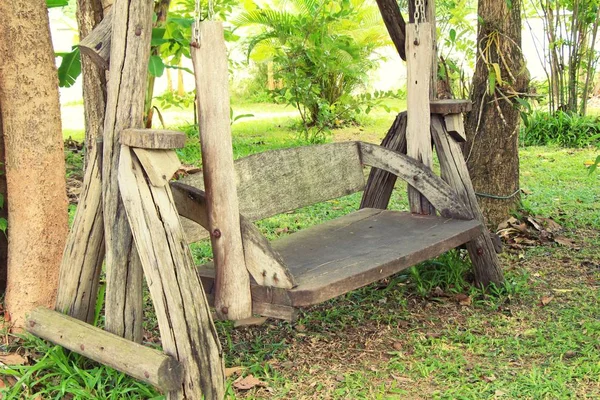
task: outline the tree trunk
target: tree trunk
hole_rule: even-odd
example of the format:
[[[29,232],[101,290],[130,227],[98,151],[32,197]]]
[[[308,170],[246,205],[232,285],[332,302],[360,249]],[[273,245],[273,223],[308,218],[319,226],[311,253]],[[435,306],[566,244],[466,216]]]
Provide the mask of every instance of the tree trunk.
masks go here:
[[[508,2],[493,0],[479,0],[478,12],[479,16],[478,39],[479,54],[473,81],[473,109],[468,115],[466,122],[467,141],[465,151],[469,171],[475,190],[479,195],[480,205],[488,223],[495,226],[509,216],[511,210],[517,207],[519,199],[519,170],[518,147],[520,112],[513,102],[504,96],[525,92],[529,81],[529,77],[520,48],[521,40],[521,16],[520,2],[512,2],[512,7],[508,7]],[[490,93],[489,77],[490,71],[494,71],[493,62],[498,64],[502,77],[497,77],[494,93]]]
[[[58,274],[67,232],[68,223],[65,172],[57,74],[50,34],[48,14],[44,0],[0,2],[0,59],[0,100],[5,141],[9,215],[8,278],[6,306],[15,328],[23,327],[26,314],[38,305],[53,306],[56,293]]]
[[[0,209],[0,218],[7,220],[8,216],[7,209],[7,192],[5,168],[5,147],[1,113],[1,103],[0,106],[0,195],[4,202]],[[0,233],[0,292],[4,292],[6,288],[7,268],[7,262],[8,240],[6,234]]]

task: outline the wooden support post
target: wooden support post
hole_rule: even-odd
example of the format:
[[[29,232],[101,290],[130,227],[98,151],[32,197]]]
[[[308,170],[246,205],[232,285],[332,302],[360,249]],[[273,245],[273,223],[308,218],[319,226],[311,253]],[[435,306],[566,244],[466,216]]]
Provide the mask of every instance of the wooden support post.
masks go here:
[[[430,129],[430,119],[429,96],[432,49],[432,38],[429,23],[419,23],[419,33],[417,34],[417,24],[408,24],[406,45],[407,67],[407,155],[431,168],[433,163]],[[435,212],[430,203],[413,188],[409,186],[408,190],[410,206],[413,213],[424,214],[434,214]]]
[[[442,179],[455,189],[458,195],[470,210],[472,217],[480,221],[484,227],[482,234],[466,244],[469,253],[474,267],[476,281],[482,286],[486,286],[492,283],[500,285],[503,281],[503,273],[489,232],[485,227],[485,221],[478,205],[477,200],[460,146],[447,132],[442,119],[441,115],[433,115],[432,120],[431,133],[432,133],[440,163]]]
[[[102,184],[100,175],[102,150],[99,146],[92,146],[92,153],[85,173],[82,192],[72,227],[67,240],[60,269],[59,282],[55,309],[60,312],[65,313],[77,319],[91,323],[94,317],[99,279],[104,258],[104,231],[102,207]]]
[[[108,366],[154,386],[163,391],[171,391],[179,389],[183,380],[184,371],[180,363],[175,359],[157,350],[149,348],[114,335],[81,321],[41,307],[31,312],[27,317],[26,326],[27,331],[37,336],[50,341],[95,361]]]
[[[80,42],[79,46],[81,54],[87,55],[90,59],[95,64],[105,69],[109,69],[109,61],[111,44],[111,40],[113,17],[112,9],[110,9],[104,16],[103,20],[95,27],[93,31]]]
[[[391,39],[395,46],[402,60],[406,60],[406,55],[405,51],[406,47],[405,42],[405,37],[406,23],[400,12],[400,9],[396,0],[377,0],[378,7]]]
[[[192,59],[195,69],[198,104],[199,126],[201,138],[203,170],[207,197],[208,215],[216,273],[215,309],[220,318],[235,320],[250,318],[252,312],[252,307],[249,275],[245,265],[239,215],[239,207],[236,187],[230,124],[230,104],[228,88],[228,65],[222,23],[213,21],[203,21],[198,27],[200,34],[200,42],[192,46]]]
[[[102,187],[104,210],[106,250],[106,273],[107,285],[105,315],[107,330],[118,335],[137,341],[142,341],[142,294],[143,274],[120,196],[117,178],[120,148],[119,137],[123,130],[129,128],[140,128],[142,124],[152,25],[153,0],[116,0],[112,8],[113,22],[110,59],[111,63],[111,72],[107,92],[107,106],[104,129],[104,154],[103,158]]]
[[[222,354],[219,340],[211,318],[207,301],[200,279],[196,273],[190,251],[182,229],[169,185],[157,187],[147,181],[147,177],[141,164],[129,147],[122,146],[119,173],[119,183],[128,219],[131,226],[155,309],[161,335],[161,340],[166,353],[178,359],[184,367],[184,383],[177,391],[169,392],[168,399],[222,399],[224,395],[224,374]]]
[[[397,176],[389,172],[376,168],[372,168],[361,201],[360,208],[368,208],[387,209],[395,184],[397,180]],[[381,146],[400,153],[405,154],[407,150],[406,137],[406,129],[407,117],[406,112],[401,112],[397,117],[382,142]]]

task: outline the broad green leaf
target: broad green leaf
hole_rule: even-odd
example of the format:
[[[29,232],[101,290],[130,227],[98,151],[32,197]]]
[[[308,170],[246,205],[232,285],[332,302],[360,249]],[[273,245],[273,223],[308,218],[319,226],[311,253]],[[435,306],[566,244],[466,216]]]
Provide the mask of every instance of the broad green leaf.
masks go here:
[[[456,39],[456,30],[454,29],[450,29],[449,33],[450,39],[453,43]]]
[[[164,74],[165,65],[163,61],[160,56],[158,56],[154,55],[150,57],[148,69],[150,74],[155,77],[160,77]]]
[[[4,206],[4,195],[0,193],[0,208],[1,210]]]
[[[68,0],[46,0],[47,8],[50,8],[63,7],[68,5]]]
[[[8,226],[7,221],[5,218],[0,218],[0,230],[5,234],[6,234],[7,226]]]
[[[496,76],[494,71],[489,71],[488,80],[488,86],[489,94],[493,94],[495,92],[496,84]]]
[[[594,163],[594,164],[589,167],[589,174],[591,174],[597,169],[598,165],[600,162],[600,154],[596,159]]]
[[[61,64],[58,69],[59,86],[67,88],[72,86],[75,82],[77,78],[81,73],[81,65],[80,52],[78,47],[75,47],[73,51],[62,56]]]

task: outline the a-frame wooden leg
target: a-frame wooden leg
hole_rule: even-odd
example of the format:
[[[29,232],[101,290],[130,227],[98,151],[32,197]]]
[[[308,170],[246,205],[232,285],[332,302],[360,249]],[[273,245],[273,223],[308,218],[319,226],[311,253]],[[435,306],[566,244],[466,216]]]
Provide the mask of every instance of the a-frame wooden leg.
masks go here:
[[[368,208],[387,209],[397,178],[396,175],[380,169],[372,168],[361,200],[360,208]],[[407,150],[406,136],[407,118],[406,111],[398,114],[394,122],[382,142],[381,146],[401,153],[406,154]]]
[[[182,364],[185,372],[183,384],[178,390],[168,393],[167,399],[222,399],[224,395],[224,376],[222,352],[201,282],[196,272],[169,185],[156,186],[148,179],[149,175],[129,146],[122,146],[118,177],[122,198],[155,309],[165,353],[174,357]],[[166,172],[158,175],[168,176]]]
[[[485,227],[484,219],[478,204],[461,148],[458,144],[447,132],[441,116],[432,114],[431,127],[431,132],[434,140],[441,169],[441,175],[444,180],[457,191],[458,195],[470,209],[473,217],[479,220],[484,226],[482,234],[466,245],[474,267],[475,277],[478,284],[486,286],[491,283],[498,284],[503,283],[503,273],[489,232]]]

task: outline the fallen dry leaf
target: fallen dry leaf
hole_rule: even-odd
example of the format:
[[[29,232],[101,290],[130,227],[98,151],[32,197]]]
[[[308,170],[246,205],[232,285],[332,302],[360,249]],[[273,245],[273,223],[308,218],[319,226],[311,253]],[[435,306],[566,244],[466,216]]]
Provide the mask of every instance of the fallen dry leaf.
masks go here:
[[[558,244],[563,246],[568,247],[575,249],[579,248],[578,247],[576,243],[574,241],[563,236],[558,236],[554,238],[554,241]]]
[[[237,375],[241,373],[245,368],[243,367],[238,366],[238,367],[225,368],[225,377],[228,378],[234,375]]]
[[[393,348],[397,351],[401,351],[402,349],[402,344],[399,342],[394,342],[393,344]]]
[[[540,301],[542,306],[545,306],[549,304],[554,298],[553,296],[543,296]]]
[[[255,387],[267,387],[268,385],[264,382],[256,378],[251,374],[247,375],[249,376],[244,377],[240,377],[234,381],[233,385],[236,389],[241,390],[247,390],[251,389]]]
[[[472,300],[470,296],[463,294],[458,294],[455,296],[455,300],[459,303],[458,304],[465,306],[469,306],[472,304]]]
[[[0,354],[0,362],[6,365],[24,365],[27,361],[27,359],[18,354],[14,353],[10,353],[8,354]]]
[[[502,390],[499,389],[495,390],[495,397],[501,397],[507,395],[507,392],[506,392]]]

